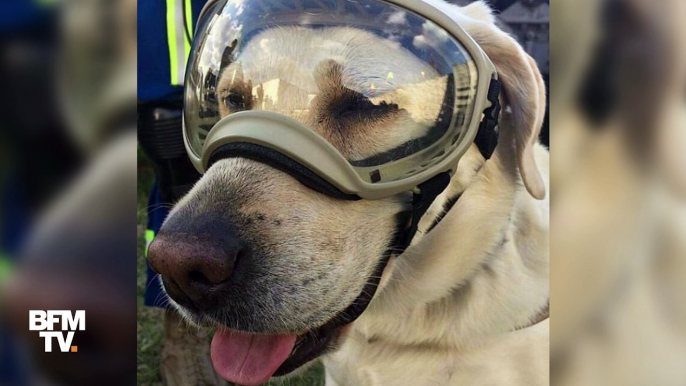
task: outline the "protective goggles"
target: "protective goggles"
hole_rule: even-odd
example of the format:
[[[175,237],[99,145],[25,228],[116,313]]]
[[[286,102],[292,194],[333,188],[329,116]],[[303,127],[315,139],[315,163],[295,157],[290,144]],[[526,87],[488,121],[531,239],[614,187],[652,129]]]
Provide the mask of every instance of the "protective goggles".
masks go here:
[[[448,15],[426,2],[409,0],[220,0],[208,2],[199,19],[186,73],[184,108],[184,137],[188,156],[202,174],[219,158],[244,157],[264,162],[294,175],[308,186],[336,197],[378,199],[413,190],[433,177],[445,172],[454,173],[460,158],[474,141],[487,159],[495,146],[499,87],[495,68],[483,51]]]

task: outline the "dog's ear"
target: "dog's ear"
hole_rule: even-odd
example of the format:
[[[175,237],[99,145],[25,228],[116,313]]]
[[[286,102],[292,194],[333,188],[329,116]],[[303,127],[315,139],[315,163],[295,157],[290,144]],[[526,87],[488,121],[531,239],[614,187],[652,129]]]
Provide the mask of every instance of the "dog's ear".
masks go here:
[[[468,17],[458,21],[465,30],[481,47],[496,67],[503,91],[501,98],[504,107],[510,111],[506,118],[511,120],[507,126],[514,128],[514,132],[518,166],[524,184],[528,192],[537,199],[543,199],[546,193],[544,183],[535,160],[534,147],[538,140],[545,113],[545,86],[539,70],[535,62],[512,37],[497,27],[487,5],[481,2],[476,2],[461,9],[463,15]]]

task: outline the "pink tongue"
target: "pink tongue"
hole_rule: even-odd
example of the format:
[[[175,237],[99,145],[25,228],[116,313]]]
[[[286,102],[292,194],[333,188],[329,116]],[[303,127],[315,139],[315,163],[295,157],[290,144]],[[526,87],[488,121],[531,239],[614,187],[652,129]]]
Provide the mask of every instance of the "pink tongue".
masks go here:
[[[214,335],[211,345],[211,356],[214,367],[218,374],[229,381],[244,385],[258,385],[267,381],[285,360],[293,350],[297,337],[296,335],[263,335],[251,334],[219,329]]]

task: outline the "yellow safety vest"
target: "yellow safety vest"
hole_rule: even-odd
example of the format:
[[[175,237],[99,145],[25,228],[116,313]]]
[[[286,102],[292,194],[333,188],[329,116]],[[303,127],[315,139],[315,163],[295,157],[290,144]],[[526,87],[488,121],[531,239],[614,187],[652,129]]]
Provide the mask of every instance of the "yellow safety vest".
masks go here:
[[[186,64],[190,52],[191,40],[193,36],[193,20],[191,4],[191,0],[166,0],[166,15],[168,46],[169,46],[171,83],[172,85],[183,86],[185,73]]]

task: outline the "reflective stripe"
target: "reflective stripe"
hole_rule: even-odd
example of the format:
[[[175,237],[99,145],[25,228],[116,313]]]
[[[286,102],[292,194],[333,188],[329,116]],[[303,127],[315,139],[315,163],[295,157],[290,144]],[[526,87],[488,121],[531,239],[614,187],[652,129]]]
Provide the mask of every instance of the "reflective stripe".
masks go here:
[[[193,17],[192,13],[191,0],[184,0],[185,4],[185,18],[186,24],[184,34],[185,40],[185,61],[187,62],[190,53],[191,43],[189,39],[192,39],[193,35]]]
[[[192,26],[192,16],[190,2],[192,0],[166,0],[166,11],[167,33],[170,58],[170,71],[171,77],[170,81],[172,85],[182,86],[184,82],[185,69],[188,56],[190,52],[190,42],[185,31],[184,18],[184,6],[187,13],[186,22]]]
[[[147,258],[148,253],[148,249],[155,236],[155,232],[152,230],[148,229],[145,233],[145,243],[146,241],[145,250],[145,257]]]
[[[0,254],[0,282],[3,282],[5,280],[12,274],[13,270],[13,265],[9,258],[9,257]]]

